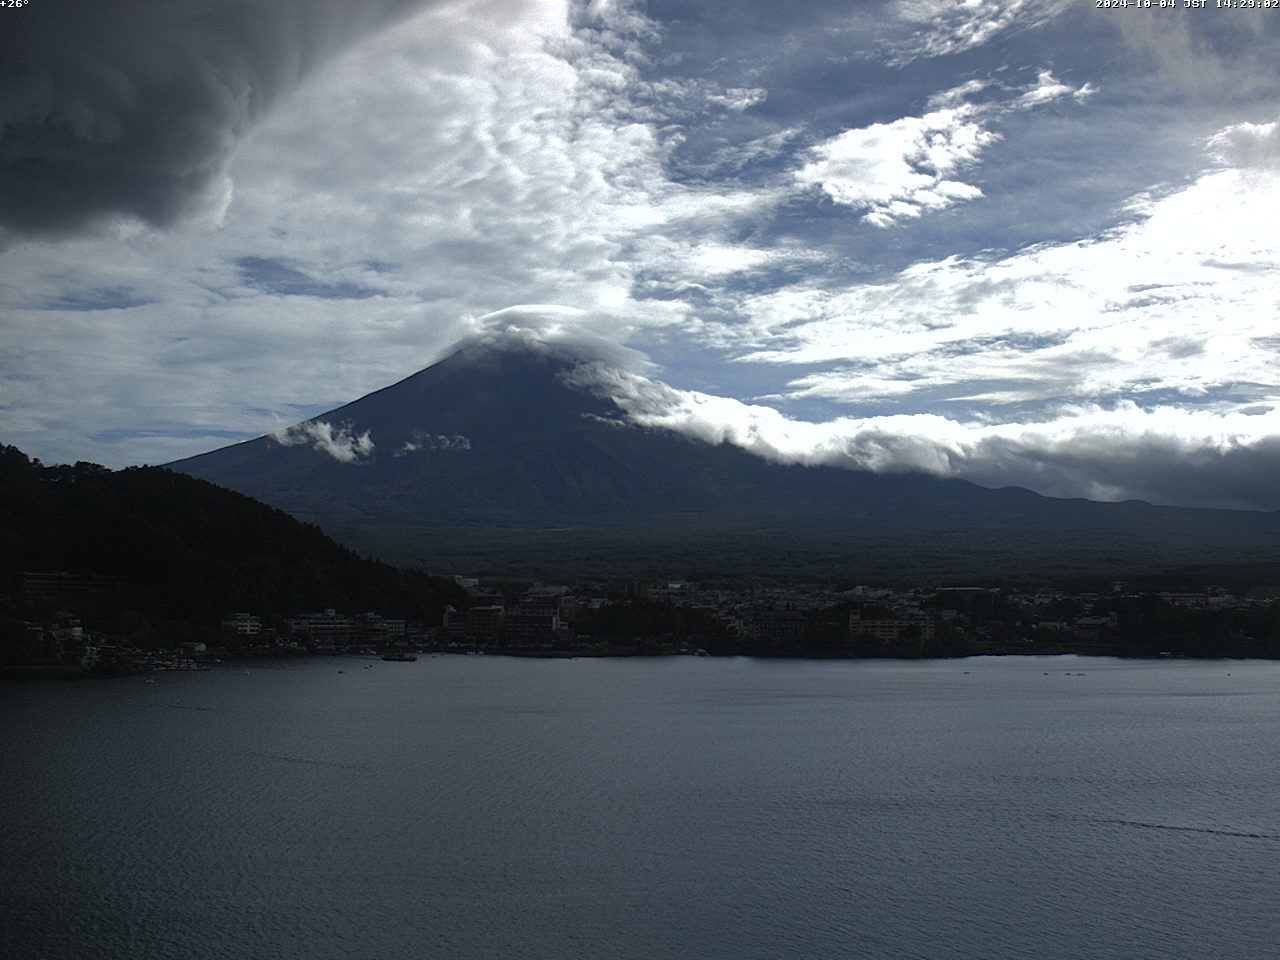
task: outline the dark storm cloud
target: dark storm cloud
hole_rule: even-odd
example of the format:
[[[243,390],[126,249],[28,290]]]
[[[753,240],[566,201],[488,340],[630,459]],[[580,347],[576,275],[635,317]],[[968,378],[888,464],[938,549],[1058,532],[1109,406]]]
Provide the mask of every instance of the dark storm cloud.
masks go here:
[[[0,35],[0,234],[43,235],[71,232],[107,215],[127,215],[164,228],[188,216],[219,212],[227,197],[226,167],[239,142],[266,111],[316,66],[355,39],[427,4],[424,0],[46,0],[7,13]]]

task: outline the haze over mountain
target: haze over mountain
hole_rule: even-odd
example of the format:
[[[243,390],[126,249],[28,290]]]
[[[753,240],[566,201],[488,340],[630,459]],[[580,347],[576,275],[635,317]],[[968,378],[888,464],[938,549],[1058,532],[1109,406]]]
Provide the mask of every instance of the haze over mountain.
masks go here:
[[[1047,498],[1015,486],[994,490],[957,480],[770,462],[727,443],[714,444],[636,422],[627,414],[644,388],[660,397],[663,385],[618,368],[614,358],[574,346],[513,336],[472,339],[443,360],[400,382],[285,430],[169,465],[174,469],[247,493],[313,523],[357,548],[432,563],[441,554],[510,556],[554,542],[563,550],[610,548],[615,558],[642,545],[677,552],[693,544],[748,537],[765,554],[782,548],[817,555],[837,547],[863,556],[924,549],[954,558],[1066,551],[1173,557],[1267,548],[1280,530],[1280,515]],[[746,560],[753,549],[737,539]]]

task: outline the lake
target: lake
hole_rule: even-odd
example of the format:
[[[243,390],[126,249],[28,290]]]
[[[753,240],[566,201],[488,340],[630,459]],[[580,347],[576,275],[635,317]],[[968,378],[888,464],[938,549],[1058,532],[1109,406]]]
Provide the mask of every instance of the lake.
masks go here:
[[[1131,661],[1070,657],[834,662],[701,658],[535,660],[441,655],[403,664],[350,658],[223,666],[207,672],[67,683],[0,684],[0,955],[24,960],[524,958],[1072,958],[1263,958],[1280,954],[1280,663],[1231,661]]]

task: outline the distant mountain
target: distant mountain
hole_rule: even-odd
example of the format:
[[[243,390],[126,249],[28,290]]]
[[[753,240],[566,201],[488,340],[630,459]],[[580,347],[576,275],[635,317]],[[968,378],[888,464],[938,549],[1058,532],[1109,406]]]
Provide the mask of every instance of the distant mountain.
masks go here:
[[[577,385],[583,357],[524,344],[476,342],[403,381],[312,419],[277,437],[264,437],[170,464],[171,468],[251,495],[320,526],[352,545],[437,564],[442,556],[490,564],[519,551],[552,551],[566,570],[626,560],[638,551],[675,551],[696,542],[694,566],[716,567],[705,548],[735,552],[737,567],[785,549],[842,564],[856,558],[865,570],[875,552],[902,568],[903,553],[993,559],[1013,570],[1028,556],[1064,552],[1160,557],[1172,563],[1212,557],[1228,562],[1242,546],[1259,556],[1279,541],[1280,515],[1054,499],[1019,488],[986,489],[964,481],[771,463],[730,445],[716,445],[629,423],[621,407],[599,390]]]

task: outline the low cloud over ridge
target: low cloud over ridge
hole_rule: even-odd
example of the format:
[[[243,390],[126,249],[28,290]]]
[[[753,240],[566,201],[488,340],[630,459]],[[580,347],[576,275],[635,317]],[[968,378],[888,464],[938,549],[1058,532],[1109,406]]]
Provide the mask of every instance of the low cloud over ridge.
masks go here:
[[[293,446],[308,445],[342,463],[356,463],[366,459],[374,452],[375,444],[369,430],[358,435],[354,434],[350,424],[333,425],[321,420],[313,420],[280,429],[269,436],[282,446]]]
[[[1250,413],[1190,411],[1169,407],[1143,409],[1130,402],[1063,409],[1054,417],[1026,423],[985,424],[959,421],[931,414],[893,415],[811,422],[790,418],[773,408],[694,391],[679,390],[638,374],[610,369],[599,363],[581,367],[576,382],[612,397],[637,425],[675,431],[712,444],[730,443],[774,462],[894,473],[917,472],[968,480],[986,486],[1022,486],[1052,497],[1080,497],[1110,501],[1134,499],[1173,505],[1262,510],[1280,510],[1274,477],[1280,473],[1280,408],[1265,405]]]

